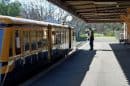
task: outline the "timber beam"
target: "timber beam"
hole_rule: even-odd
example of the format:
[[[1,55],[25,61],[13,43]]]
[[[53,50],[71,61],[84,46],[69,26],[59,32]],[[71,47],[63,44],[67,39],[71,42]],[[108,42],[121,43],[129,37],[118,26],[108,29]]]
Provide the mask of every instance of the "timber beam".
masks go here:
[[[128,0],[113,0],[115,1],[111,0],[47,0],[49,1],[65,10],[74,15],[77,17],[78,17],[86,22],[86,23],[91,22],[110,22],[108,21],[113,22],[120,22],[125,21],[120,18],[120,15],[126,15],[128,14],[127,9],[128,8],[130,8],[130,1]],[[116,20],[111,20],[111,19],[115,19]],[[93,20],[90,20],[91,19]],[[105,19],[107,20],[104,20]]]

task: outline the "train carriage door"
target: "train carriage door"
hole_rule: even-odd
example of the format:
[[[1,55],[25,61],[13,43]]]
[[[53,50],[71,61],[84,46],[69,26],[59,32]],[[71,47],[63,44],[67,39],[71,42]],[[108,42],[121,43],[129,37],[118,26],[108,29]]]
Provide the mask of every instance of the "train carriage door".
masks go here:
[[[1,58],[2,46],[3,34],[4,32],[1,28],[0,31],[0,56]],[[1,82],[1,77],[2,79],[1,75],[1,71],[0,74],[0,84]],[[0,70],[2,66],[2,65],[1,61],[0,64]]]
[[[0,57],[1,55],[2,50],[2,46],[3,34],[4,32],[1,28],[0,30]]]
[[[3,81],[1,80],[5,78],[3,77],[7,77],[6,76],[7,73],[12,71],[13,68],[12,61],[9,60],[9,56],[11,55],[9,51],[10,51],[10,47],[11,35],[12,32],[10,28],[5,28],[7,29],[2,29],[4,30],[0,29],[0,81],[2,81],[3,84],[4,79]]]
[[[15,32],[15,49],[16,55],[20,54],[21,52],[21,47],[20,44],[21,46],[20,41],[20,32],[21,31],[17,30]]]

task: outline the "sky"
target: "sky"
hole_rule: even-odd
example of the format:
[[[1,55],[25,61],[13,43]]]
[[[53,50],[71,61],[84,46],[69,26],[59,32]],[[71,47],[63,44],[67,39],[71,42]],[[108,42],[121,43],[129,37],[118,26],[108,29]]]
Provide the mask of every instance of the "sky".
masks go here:
[[[50,3],[46,0],[10,0],[11,2],[18,1],[23,4],[26,4],[35,3],[33,4],[38,3],[36,4],[41,5],[47,8],[51,7],[52,6],[55,8],[59,8],[59,9],[54,10],[57,12],[55,13],[57,13],[61,12],[58,10],[62,10],[60,8],[54,5],[52,4],[48,4]],[[50,5],[51,5],[51,6],[50,7]]]
[[[31,5],[29,5],[33,7],[34,9],[35,7],[36,2],[39,7],[41,4],[41,6],[46,8],[49,9],[49,7],[54,7],[55,11],[54,10],[55,14],[54,12],[55,15],[61,14],[60,13],[62,9],[52,4],[51,4],[46,0],[11,0],[11,2],[18,1],[24,5],[26,6],[26,4],[34,4],[32,5],[34,6]],[[68,16],[66,19],[67,21],[71,21],[72,20],[72,16]],[[66,13],[68,12],[63,11],[61,12],[64,12],[63,16],[69,13]],[[55,19],[56,19],[56,18],[55,17]]]

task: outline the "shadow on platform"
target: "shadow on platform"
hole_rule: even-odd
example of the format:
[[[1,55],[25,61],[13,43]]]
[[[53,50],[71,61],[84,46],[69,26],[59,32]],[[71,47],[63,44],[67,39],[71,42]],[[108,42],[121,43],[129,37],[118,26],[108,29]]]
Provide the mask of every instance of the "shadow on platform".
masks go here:
[[[96,51],[113,51],[110,49],[96,49]]]
[[[130,49],[129,45],[117,44],[110,44],[111,47],[120,65],[123,71],[124,72],[127,79],[129,83],[130,86]]]
[[[92,60],[96,53],[96,51],[79,50],[78,50],[76,50],[78,51],[69,58],[65,60],[65,61],[55,68],[47,73],[46,75],[42,76],[35,81],[32,82],[31,85],[29,83],[29,86],[76,86],[80,86],[85,76],[85,75],[89,69],[90,63],[91,65]]]

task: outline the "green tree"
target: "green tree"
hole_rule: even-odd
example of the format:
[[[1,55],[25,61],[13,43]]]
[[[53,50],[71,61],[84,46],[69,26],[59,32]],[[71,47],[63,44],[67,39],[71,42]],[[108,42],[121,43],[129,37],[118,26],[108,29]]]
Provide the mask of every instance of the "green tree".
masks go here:
[[[13,17],[18,16],[20,15],[21,8],[21,4],[18,2],[13,2],[11,3],[6,4],[4,3],[0,3],[0,15],[15,16]]]

